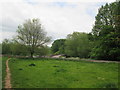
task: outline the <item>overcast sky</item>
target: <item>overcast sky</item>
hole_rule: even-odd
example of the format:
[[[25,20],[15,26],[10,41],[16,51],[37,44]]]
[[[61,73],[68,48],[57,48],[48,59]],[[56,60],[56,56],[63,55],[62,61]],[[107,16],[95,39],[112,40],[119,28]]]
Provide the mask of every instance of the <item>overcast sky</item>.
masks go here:
[[[17,28],[18,25],[24,23],[25,20],[27,19],[38,18],[40,19],[43,26],[44,26],[45,30],[50,37],[51,35],[53,40],[61,38],[64,38],[69,34],[75,31],[82,32],[91,32],[92,28],[93,24],[94,26],[95,17],[97,13],[98,7],[99,9],[101,5],[105,5],[105,3],[108,3],[116,1],[114,0],[1,0],[0,3],[0,42],[4,39],[7,38],[11,39],[14,35],[15,36]]]

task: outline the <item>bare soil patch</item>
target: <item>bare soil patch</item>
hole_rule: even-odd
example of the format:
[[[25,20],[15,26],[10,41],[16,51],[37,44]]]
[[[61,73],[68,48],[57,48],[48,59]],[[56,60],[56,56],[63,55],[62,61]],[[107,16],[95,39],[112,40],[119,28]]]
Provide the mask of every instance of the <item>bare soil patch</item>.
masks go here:
[[[12,88],[11,85],[11,76],[10,78],[11,75],[8,63],[9,63],[10,57],[6,62],[6,71],[5,84],[5,88]]]

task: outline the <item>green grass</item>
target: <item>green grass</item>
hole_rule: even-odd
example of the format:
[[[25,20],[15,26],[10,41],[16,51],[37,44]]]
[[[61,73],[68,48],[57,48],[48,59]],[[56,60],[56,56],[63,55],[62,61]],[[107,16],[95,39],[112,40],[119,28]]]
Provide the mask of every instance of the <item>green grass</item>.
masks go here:
[[[5,81],[6,71],[6,60],[9,58],[7,57],[2,57],[2,87],[6,86],[5,85]]]
[[[118,86],[118,64],[116,63],[100,63],[80,61],[79,62],[75,61],[54,60],[45,60],[43,59],[39,60],[21,59],[11,59],[9,63],[10,68],[12,77],[11,83],[13,88],[109,88],[107,87],[113,88],[117,88]],[[34,64],[33,63],[37,66],[29,66],[30,64]]]

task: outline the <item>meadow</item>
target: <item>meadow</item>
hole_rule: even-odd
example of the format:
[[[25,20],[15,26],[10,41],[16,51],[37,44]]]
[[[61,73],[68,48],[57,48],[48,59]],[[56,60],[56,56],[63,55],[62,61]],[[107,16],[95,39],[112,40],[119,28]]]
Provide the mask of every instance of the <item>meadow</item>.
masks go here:
[[[28,59],[21,59],[13,58],[9,61],[9,65],[11,73],[11,80],[12,88],[118,88],[118,63],[99,63],[95,62],[79,61],[67,61],[63,60],[47,59],[34,59],[36,60]],[[4,65],[3,65],[3,79],[5,75],[5,69]],[[6,63],[4,63],[6,58],[3,59],[3,64],[4,64]]]

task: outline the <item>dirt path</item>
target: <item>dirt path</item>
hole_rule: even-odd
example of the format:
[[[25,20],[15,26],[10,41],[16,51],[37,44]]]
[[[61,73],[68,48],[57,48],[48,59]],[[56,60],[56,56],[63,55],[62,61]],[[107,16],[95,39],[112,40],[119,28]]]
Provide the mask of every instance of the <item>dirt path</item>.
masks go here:
[[[5,84],[5,88],[12,88],[11,85],[11,77],[9,76],[11,76],[9,67],[8,63],[10,59],[10,57],[6,62],[6,71]]]
[[[71,58],[65,60],[71,60],[76,61],[74,60],[78,61],[82,61],[95,62],[99,62],[102,63],[100,62],[109,63],[113,63],[111,62],[116,63],[120,63],[119,61],[114,61],[102,60],[94,60],[82,59],[69,59]]]
[[[112,61],[102,60],[86,60],[84,61],[95,62],[103,62],[108,63],[112,62],[116,63],[120,63],[120,62],[116,61]]]

